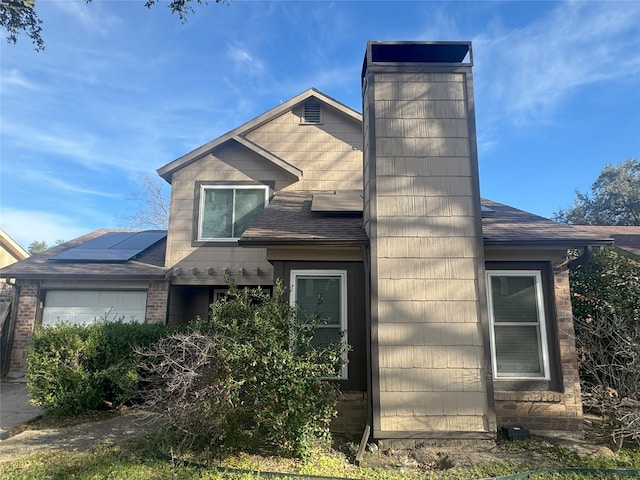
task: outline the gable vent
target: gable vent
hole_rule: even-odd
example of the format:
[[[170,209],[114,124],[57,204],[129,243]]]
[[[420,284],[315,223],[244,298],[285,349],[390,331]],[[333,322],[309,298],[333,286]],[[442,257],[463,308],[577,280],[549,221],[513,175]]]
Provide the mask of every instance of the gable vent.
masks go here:
[[[303,114],[302,123],[312,123],[316,124],[321,123],[321,105],[318,103],[313,103],[309,102],[304,104],[303,109]]]

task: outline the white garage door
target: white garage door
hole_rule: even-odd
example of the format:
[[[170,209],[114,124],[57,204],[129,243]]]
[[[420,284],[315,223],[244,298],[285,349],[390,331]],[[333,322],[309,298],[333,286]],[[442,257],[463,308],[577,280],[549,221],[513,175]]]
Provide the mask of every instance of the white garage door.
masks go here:
[[[112,321],[120,319],[126,322],[143,322],[145,317],[146,291],[121,291],[99,290],[88,291],[74,290],[52,290],[46,292],[43,316],[43,325],[53,325],[59,322],[75,324],[85,324],[106,318]]]

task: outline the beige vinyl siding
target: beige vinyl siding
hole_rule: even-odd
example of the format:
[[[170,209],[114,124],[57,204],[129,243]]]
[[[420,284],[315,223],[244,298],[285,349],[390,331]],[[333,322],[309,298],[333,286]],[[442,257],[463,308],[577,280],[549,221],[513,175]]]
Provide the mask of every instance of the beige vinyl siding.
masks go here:
[[[326,105],[322,105],[323,111],[321,124],[299,124],[302,113],[301,105],[247,134],[246,138],[303,171],[303,176],[299,182],[289,185],[286,189],[307,190],[355,189],[362,189],[362,131],[359,123],[345,117]]]
[[[304,172],[300,180],[258,154],[231,140],[214,151],[174,172],[172,178],[170,221],[166,265],[181,268],[172,278],[172,284],[182,285],[223,284],[225,267],[236,282],[242,285],[263,285],[272,283],[273,270],[264,249],[244,248],[231,245],[194,245],[194,216],[199,215],[195,202],[196,182],[214,181],[219,182],[273,182],[273,191],[285,189],[362,189],[362,137],[359,123],[323,104],[323,123],[318,125],[300,125],[301,105],[246,134],[248,140]]]
[[[371,238],[373,287],[377,294],[377,304],[372,307],[378,321],[378,376],[380,384],[380,415],[378,429],[384,432],[440,432],[451,431],[486,432],[489,427],[484,354],[479,309],[477,266],[482,259],[477,236],[475,185],[471,158],[464,75],[428,73],[397,74],[377,73],[372,86],[373,103],[365,102],[365,110],[372,105],[370,121],[375,122],[375,139],[368,132],[365,119],[365,142],[375,142],[375,157],[365,155],[365,182],[374,185],[375,198],[365,197],[365,223]],[[375,227],[368,222],[370,216],[376,220]]]

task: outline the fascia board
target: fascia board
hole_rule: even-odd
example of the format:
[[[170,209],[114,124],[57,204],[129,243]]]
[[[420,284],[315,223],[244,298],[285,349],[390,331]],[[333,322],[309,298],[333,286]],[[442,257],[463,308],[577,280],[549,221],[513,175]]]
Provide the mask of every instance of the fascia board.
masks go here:
[[[314,97],[327,104],[349,117],[358,122],[362,122],[362,115],[343,104],[313,88],[311,88],[287,101],[279,105],[251,120],[237,127],[231,131],[201,146],[156,170],[158,174],[170,184],[172,173],[206,155],[219,146],[233,138],[242,136],[290,110],[300,103],[312,97]]]

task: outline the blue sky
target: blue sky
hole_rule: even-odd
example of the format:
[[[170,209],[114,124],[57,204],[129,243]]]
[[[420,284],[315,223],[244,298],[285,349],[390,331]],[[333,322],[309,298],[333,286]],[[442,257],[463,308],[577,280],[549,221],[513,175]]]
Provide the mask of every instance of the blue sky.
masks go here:
[[[0,50],[0,226],[25,248],[34,240],[67,240],[98,228],[118,228],[137,205],[127,198],[139,189],[140,175],[156,175],[154,170],[313,86],[361,112],[359,76],[367,40],[472,40],[474,52],[474,76],[481,190],[482,196],[547,217],[560,208],[572,205],[576,189],[586,192],[606,163],[618,164],[628,158],[640,158],[640,2],[537,2],[511,1],[489,2],[349,2],[239,1],[197,7],[184,25],[162,2],[149,10],[142,0],[103,1],[37,0],[38,13],[43,22],[46,50],[38,54],[25,36],[15,45],[7,45],[3,34]]]

